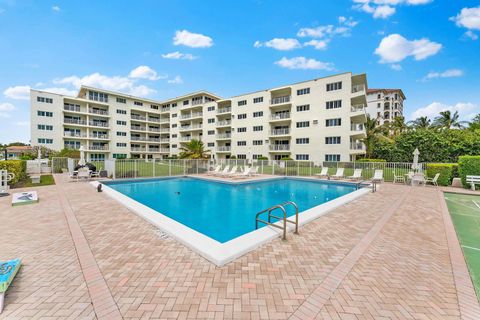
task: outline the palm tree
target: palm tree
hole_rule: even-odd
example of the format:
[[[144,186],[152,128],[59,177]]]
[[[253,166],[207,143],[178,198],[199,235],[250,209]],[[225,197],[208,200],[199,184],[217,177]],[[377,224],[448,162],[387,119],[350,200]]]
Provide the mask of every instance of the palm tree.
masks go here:
[[[469,129],[474,130],[480,129],[480,114],[477,114],[472,120],[469,124]]]
[[[440,116],[436,117],[434,121],[435,125],[441,128],[449,129],[454,128],[463,128],[466,123],[469,123],[465,121],[459,121],[459,115],[458,111],[456,111],[452,114],[450,110],[446,110],[441,112],[440,111]]]
[[[392,141],[386,136],[385,127],[377,125],[377,119],[371,118],[367,114],[367,119],[365,123],[366,137],[362,141],[366,147],[366,157],[370,159],[373,153],[375,144],[380,140]]]
[[[389,124],[389,128],[394,137],[395,136],[401,133],[407,129],[407,127],[405,123],[405,120],[403,116],[398,116],[393,119],[393,121]]]
[[[428,117],[424,116],[411,121],[409,121],[409,123],[413,128],[418,129],[427,129],[429,128],[431,124],[431,120]]]
[[[200,140],[193,139],[185,145],[185,147],[180,148],[181,152],[180,151],[179,157],[182,159],[208,159],[209,157],[210,150],[205,150],[205,146],[203,142]]]

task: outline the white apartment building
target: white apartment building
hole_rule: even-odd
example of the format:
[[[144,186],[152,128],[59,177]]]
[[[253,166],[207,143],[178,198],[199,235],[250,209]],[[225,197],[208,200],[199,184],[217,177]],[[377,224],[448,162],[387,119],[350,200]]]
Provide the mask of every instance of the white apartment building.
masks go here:
[[[403,116],[403,103],[406,98],[402,90],[400,89],[367,89],[367,102],[368,100],[367,114],[373,119],[377,119],[377,123],[380,125],[391,122],[394,118],[399,116]]]
[[[31,90],[31,144],[44,146],[56,150],[67,148],[78,149],[83,145],[89,160],[117,158],[163,158],[178,156],[181,146],[193,139],[201,139],[216,159],[223,159],[235,156],[240,159],[256,159],[263,156],[273,160],[289,157],[295,160],[324,161],[349,161],[366,152],[361,139],[365,137],[364,123],[366,119],[367,95],[367,80],[365,74],[355,75],[344,73],[223,99],[215,94],[204,91],[189,94],[164,101],[156,101],[105,90],[82,86],[76,98],[37,90]]]

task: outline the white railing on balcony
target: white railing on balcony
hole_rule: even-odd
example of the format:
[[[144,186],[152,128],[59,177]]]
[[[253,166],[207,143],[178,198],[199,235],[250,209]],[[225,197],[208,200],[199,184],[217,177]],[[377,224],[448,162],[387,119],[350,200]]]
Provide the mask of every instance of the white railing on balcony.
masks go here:
[[[231,109],[232,111],[231,107],[222,107],[224,108],[220,108],[217,110],[217,114],[230,113],[231,113]]]
[[[351,124],[351,131],[364,131],[365,129],[364,125],[362,124]]]
[[[147,141],[152,142],[160,142],[160,138],[147,138]]]
[[[131,119],[135,120],[146,121],[146,117],[138,115],[133,115],[132,113],[131,118]]]
[[[86,120],[76,119],[72,119],[66,118],[65,120],[64,118],[64,123],[70,124],[87,125],[87,121]]]
[[[160,139],[160,142],[163,143],[169,143],[170,141],[170,139],[168,138],[164,138]]]
[[[165,153],[169,153],[170,151],[170,149],[168,148],[160,148],[160,152]]]
[[[107,115],[109,114],[108,111],[104,110],[90,108],[89,111],[89,113],[94,114],[103,115]]]
[[[290,150],[290,145],[288,144],[272,144],[274,145],[270,145],[269,148],[272,151],[286,151]]]
[[[108,123],[104,122],[96,121],[89,121],[89,125],[91,126],[102,127],[108,127]]]
[[[140,152],[138,151],[142,152],[140,151],[146,151],[146,148],[144,147],[131,147],[131,151],[135,151]]]
[[[273,114],[270,116],[270,120],[274,120],[289,119],[290,117],[290,113],[276,113],[278,114]]]
[[[203,99],[193,100],[192,98],[192,106],[196,105],[200,105],[204,103],[204,99],[202,98]]]
[[[364,104],[356,104],[351,106],[351,112],[357,112],[364,111],[364,110],[366,107],[366,105]]]
[[[131,126],[131,130],[140,131],[146,131],[146,127],[136,126]]]
[[[145,141],[148,139],[145,137],[131,136],[130,140],[135,141]]]
[[[357,141],[359,142],[351,142],[350,145],[350,149],[353,150],[365,150],[365,145],[361,142]]]
[[[148,131],[153,132],[160,132],[161,129],[160,128],[156,128],[150,127],[149,126]]]
[[[64,110],[68,111],[81,112],[82,112],[80,106],[64,105]]]
[[[88,146],[88,148],[89,150],[93,150],[97,151],[102,150],[104,151],[109,149],[108,145],[92,145]]]
[[[191,130],[202,129],[202,125],[200,124],[196,124],[194,125],[184,126],[180,127],[181,132],[182,131]]]
[[[85,138],[87,137],[87,134],[85,133],[80,133],[68,131],[64,131],[64,136],[67,137]]]
[[[182,114],[180,118],[183,119],[189,119],[197,117],[202,117],[203,115],[203,113],[201,112],[195,112],[197,113]]]
[[[286,135],[290,133],[290,129],[288,128],[285,128],[281,129],[275,129],[271,130],[271,135]]]
[[[231,124],[231,120],[225,120],[223,121],[219,121],[215,124],[218,126],[230,126]]]
[[[148,117],[148,121],[151,122],[160,123],[160,118],[156,118]]]
[[[227,152],[231,151],[231,147],[229,146],[219,146],[215,149],[219,152]]]
[[[90,138],[99,139],[108,139],[108,134],[90,134],[89,136]]]
[[[365,85],[363,84],[360,84],[356,85],[352,85],[352,93],[354,93],[361,92],[365,90]]]
[[[216,135],[216,139],[230,139],[231,137],[231,133],[227,133],[225,134],[218,134]]]
[[[270,102],[272,104],[270,105],[280,104],[289,103],[291,100],[291,96],[289,95],[285,96],[283,96],[272,98]]]
[[[160,111],[163,112],[167,112],[171,110],[171,108],[169,107],[162,107]]]

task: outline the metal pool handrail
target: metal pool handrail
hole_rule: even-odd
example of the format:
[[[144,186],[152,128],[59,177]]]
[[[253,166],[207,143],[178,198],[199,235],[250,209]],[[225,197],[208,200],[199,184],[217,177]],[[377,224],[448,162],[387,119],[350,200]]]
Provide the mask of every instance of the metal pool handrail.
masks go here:
[[[269,208],[259,212],[256,215],[255,226],[258,230],[258,223],[260,222],[273,227],[278,228],[283,230],[283,235],[282,239],[286,241],[287,222],[295,224],[295,234],[298,234],[298,207],[293,201],[289,201],[281,204],[275,205]],[[287,219],[287,214],[285,206],[292,205],[295,209],[295,221]],[[271,213],[276,210],[281,209],[283,213],[283,217],[276,216]],[[263,220],[258,217],[265,212],[268,212],[268,221]],[[278,225],[272,222],[272,218],[283,221],[283,225]]]

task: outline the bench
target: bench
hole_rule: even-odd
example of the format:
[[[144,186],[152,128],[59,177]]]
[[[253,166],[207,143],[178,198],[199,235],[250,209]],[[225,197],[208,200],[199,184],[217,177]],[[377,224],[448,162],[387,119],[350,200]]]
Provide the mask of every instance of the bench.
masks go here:
[[[480,176],[476,176],[468,175],[466,177],[466,182],[471,185],[471,189],[474,190],[475,190],[475,186],[476,184],[480,185]]]

